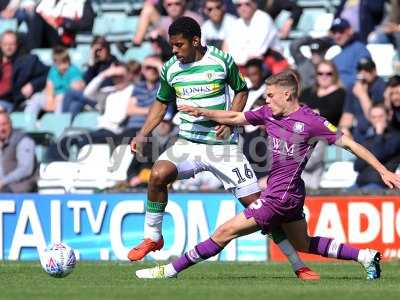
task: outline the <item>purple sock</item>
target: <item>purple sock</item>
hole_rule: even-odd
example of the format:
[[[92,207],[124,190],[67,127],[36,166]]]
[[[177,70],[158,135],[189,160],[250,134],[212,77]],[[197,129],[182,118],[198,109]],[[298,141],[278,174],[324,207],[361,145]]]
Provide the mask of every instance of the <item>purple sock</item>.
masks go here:
[[[205,260],[217,254],[223,250],[223,248],[217,244],[210,238],[200,243],[176,260],[172,262],[173,267],[178,273],[192,265],[193,265],[203,260]]]
[[[318,237],[311,237],[310,244],[309,253],[320,255],[326,257],[331,257],[340,259],[345,260],[352,260],[357,261],[359,250],[360,249],[354,248],[347,244],[342,244],[332,239],[316,236]]]

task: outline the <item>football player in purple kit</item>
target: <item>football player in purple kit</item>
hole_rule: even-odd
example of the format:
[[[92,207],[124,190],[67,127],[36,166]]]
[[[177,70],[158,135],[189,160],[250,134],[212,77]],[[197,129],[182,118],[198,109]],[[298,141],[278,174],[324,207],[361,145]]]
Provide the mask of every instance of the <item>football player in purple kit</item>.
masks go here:
[[[231,240],[260,230],[266,234],[281,226],[297,250],[303,252],[346,260],[352,260],[361,263],[367,274],[367,279],[376,279],[380,277],[380,253],[370,249],[357,249],[347,244],[343,244],[333,239],[318,236],[310,237],[307,232],[307,225],[303,212],[305,193],[304,183],[300,176],[317,142],[321,140],[330,144],[334,144],[352,152],[360,158],[365,160],[380,174],[383,181],[389,188],[400,187],[400,177],[389,171],[365,148],[348,137],[343,135],[331,124],[324,118],[315,113],[309,107],[299,105],[298,96],[299,85],[296,74],[289,70],[270,77],[266,81],[266,105],[253,111],[246,112],[222,111],[210,110],[184,105],[180,106],[179,110],[194,116],[203,116],[223,124],[238,125],[250,124],[255,125],[264,125],[272,151],[272,165],[266,188],[258,199],[243,211],[219,227],[209,239],[200,243],[170,264],[136,271],[136,277],[141,278],[167,278],[174,277],[180,272],[192,265],[220,253]]]

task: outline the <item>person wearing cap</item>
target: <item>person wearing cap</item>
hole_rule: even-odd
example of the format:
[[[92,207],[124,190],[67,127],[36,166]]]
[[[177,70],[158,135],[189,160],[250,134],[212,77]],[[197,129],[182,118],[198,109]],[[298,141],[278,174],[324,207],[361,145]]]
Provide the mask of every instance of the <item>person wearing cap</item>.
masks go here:
[[[300,75],[301,79],[301,85],[303,89],[305,89],[314,86],[316,79],[316,74],[315,69],[318,64],[323,60],[325,55],[327,51],[332,45],[330,41],[326,39],[316,38],[316,39],[309,36],[304,36],[293,41],[290,45],[290,54],[294,59],[296,66],[296,68]],[[303,46],[309,46],[311,53],[311,57],[309,58],[304,55],[299,49]]]
[[[376,66],[373,60],[369,58],[363,58],[358,61],[356,69],[357,69],[357,80],[348,94],[346,98],[344,110],[339,126],[341,127],[343,131],[349,133],[351,129],[352,125],[356,123],[356,125],[351,132],[355,140],[362,143],[365,138],[369,124],[369,112],[372,105],[383,101],[384,97],[385,84],[384,80],[377,75]]]
[[[362,58],[371,58],[371,55],[364,44],[359,41],[355,38],[353,30],[349,23],[346,19],[340,18],[336,18],[333,22],[330,29],[330,33],[336,44],[340,46],[342,50],[339,54],[334,57],[333,60],[339,72],[340,78],[346,89],[350,89],[356,80],[357,70],[357,62]]]

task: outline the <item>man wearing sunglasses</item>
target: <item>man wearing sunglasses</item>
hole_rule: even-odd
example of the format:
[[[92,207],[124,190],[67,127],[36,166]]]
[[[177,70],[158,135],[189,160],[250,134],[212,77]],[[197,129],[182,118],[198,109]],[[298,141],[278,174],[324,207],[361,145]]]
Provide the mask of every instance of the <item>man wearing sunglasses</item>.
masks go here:
[[[223,0],[206,0],[204,4],[204,13],[208,18],[202,26],[202,45],[208,44],[206,45],[214,46],[221,49],[223,43],[225,39],[229,33],[232,29],[237,18],[234,16],[226,12],[226,8]]]

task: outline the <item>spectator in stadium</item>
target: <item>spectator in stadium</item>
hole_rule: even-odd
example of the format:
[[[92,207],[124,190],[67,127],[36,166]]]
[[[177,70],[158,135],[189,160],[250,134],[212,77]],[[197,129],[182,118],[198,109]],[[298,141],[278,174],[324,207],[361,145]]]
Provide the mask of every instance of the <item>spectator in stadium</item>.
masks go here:
[[[346,89],[351,88],[356,80],[357,70],[357,62],[362,58],[370,58],[371,56],[365,45],[356,39],[354,35],[353,29],[351,27],[349,22],[346,19],[338,18],[333,21],[330,30],[330,32],[336,44],[340,46],[342,50],[339,54],[334,57],[333,60],[339,73],[341,82],[342,82]]]
[[[236,18],[236,17],[226,12],[226,8],[223,0],[206,0],[204,4],[204,13],[208,18],[202,26],[202,44],[205,45],[205,44],[214,46],[220,49],[222,48],[222,45],[229,32],[233,28]]]
[[[315,84],[316,78],[316,66],[323,60],[328,49],[331,47],[332,43],[328,39],[324,39],[318,38],[315,39],[309,36],[305,36],[295,40],[291,42],[290,47],[290,53],[294,60],[296,67],[296,69],[300,74],[302,90],[306,88],[311,87]],[[304,55],[300,50],[302,46],[309,46],[311,53],[311,57],[309,58]]]
[[[240,18],[236,22],[226,39],[222,47],[224,51],[231,54],[236,64],[243,68],[247,61],[252,58],[264,58],[270,48],[273,49],[279,49],[279,42],[278,31],[273,22],[272,18],[265,12],[257,8],[257,4],[256,0],[235,0],[234,2],[237,8],[237,12]],[[273,74],[278,71],[272,68],[268,65]]]
[[[387,109],[383,103],[376,103],[371,106],[369,112],[369,118],[371,125],[367,131],[367,135],[363,144],[366,148],[376,156],[389,170],[394,171],[398,165],[400,148],[400,133],[392,128],[389,124],[389,115]],[[364,190],[367,191],[375,189],[385,188],[380,179],[380,174],[377,172],[361,159],[357,159],[354,164],[355,171],[359,172],[357,177],[355,186]]]
[[[17,19],[18,25],[32,17],[38,0],[0,0],[0,19],[9,19],[13,18]]]
[[[258,0],[258,7],[266,12],[271,16],[274,21],[278,15],[284,10],[290,12],[290,16],[286,19],[281,28],[279,28],[279,37],[282,39],[287,39],[291,30],[296,27],[299,21],[302,14],[302,8],[297,5],[296,1],[292,0]]]
[[[0,111],[0,192],[5,193],[17,193],[32,192],[36,187],[36,167],[35,144],[32,139],[20,131],[12,128],[12,123],[8,113],[4,111]]]
[[[264,95],[266,88],[264,81],[271,73],[266,67],[261,59],[253,58],[248,61],[245,65],[245,70],[246,76],[249,82],[248,83],[249,92],[246,104],[244,110],[245,111],[249,110],[258,99]]]
[[[156,26],[155,31],[151,32],[150,39],[156,39],[158,35],[162,37],[166,40],[168,40],[167,32],[165,31],[174,20],[181,16],[188,16],[193,18],[201,24],[203,20],[199,14],[188,9],[186,0],[166,0],[162,1],[154,0],[147,0],[142,8],[136,32],[133,38],[133,43],[138,46],[142,43],[146,36],[146,34],[150,25]]]
[[[348,20],[353,28],[358,34],[361,42],[366,43],[369,35],[382,21],[384,17],[384,8],[386,0],[342,0],[336,12],[335,17],[339,17],[339,16]]]
[[[384,98],[385,84],[384,80],[377,75],[376,66],[372,59],[368,58],[362,58],[357,65],[357,80],[352,89],[348,91],[345,102],[344,112],[339,124],[343,132],[350,134],[351,127],[352,129],[351,133],[356,141],[363,142],[369,125],[368,121],[368,117],[371,106],[375,103],[383,102]],[[357,126],[352,127],[355,122]]]
[[[156,98],[157,92],[160,86],[160,74],[163,62],[160,57],[153,55],[145,58],[142,67],[142,78],[136,82],[132,92],[132,96],[128,104],[127,112],[128,118],[126,124],[126,128],[122,134],[122,138],[128,138],[125,143],[129,143],[131,139],[143,125],[150,108]]]
[[[307,88],[302,91],[300,97],[300,101],[308,106],[332,123],[333,125],[338,126],[341,117],[346,96],[346,93],[340,82],[337,70],[334,64],[330,61],[326,60],[322,60],[316,67],[316,73],[317,73],[315,85]]]
[[[101,72],[89,83],[84,92],[85,96],[96,100],[105,96],[105,106],[104,113],[98,119],[97,130],[86,132],[80,132],[76,135],[63,137],[58,143],[51,144],[48,149],[46,156],[46,161],[61,161],[69,159],[69,147],[75,145],[79,149],[88,144],[93,143],[108,143],[112,147],[120,143],[119,139],[124,127],[124,122],[128,116],[128,107],[134,86],[132,83],[136,75],[135,73],[137,62],[129,62],[125,64],[112,65],[107,69]],[[113,84],[112,89],[101,89],[102,82],[108,78],[112,78]]]
[[[380,26],[377,27],[376,30],[369,35],[368,40],[369,43],[392,43],[398,51],[400,48],[400,1],[396,0],[391,0],[390,3],[391,5],[389,11],[388,9],[388,14]]]
[[[387,84],[384,95],[385,100],[385,105],[388,109],[390,114],[391,126],[392,127],[397,130],[400,131],[400,76],[398,75],[394,75],[394,76],[390,78]]]
[[[118,62],[117,58],[111,54],[110,45],[104,36],[95,36],[91,44],[91,55],[88,68],[83,76],[86,86],[93,79],[101,72],[107,69],[112,64]],[[92,107],[98,102],[94,99],[87,98],[83,95],[83,91],[74,89],[69,89],[66,93],[63,100],[62,107],[62,112],[68,112],[72,113],[72,118],[74,118],[84,107],[86,104]],[[102,87],[110,86],[114,85],[110,77],[102,82]],[[140,64],[138,70],[140,73]]]
[[[12,31],[6,31],[1,35],[0,42],[0,107],[10,112],[16,109],[25,101],[29,101],[34,94],[42,91],[45,86],[48,71],[48,67],[43,64],[36,55],[30,54],[22,54],[20,50],[19,41],[16,33]]]
[[[39,95],[27,102],[25,111],[36,115],[42,110],[49,112],[62,112],[62,104],[65,93],[70,89],[83,90],[85,84],[83,80],[81,72],[78,67],[72,64],[71,63],[70,57],[67,49],[61,46],[58,46],[53,49],[53,61],[54,65],[50,68],[45,89],[44,95]]]
[[[8,0],[6,1],[0,1],[0,19],[9,19],[14,18],[19,5],[20,0]]]
[[[34,16],[28,19],[28,26],[27,45],[28,49],[43,48],[50,47],[52,48],[59,45],[63,45],[69,47],[75,45],[75,37],[77,33],[82,32],[91,31],[93,26],[95,15],[91,4],[91,0],[41,0],[36,8]]]

